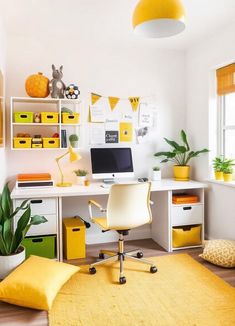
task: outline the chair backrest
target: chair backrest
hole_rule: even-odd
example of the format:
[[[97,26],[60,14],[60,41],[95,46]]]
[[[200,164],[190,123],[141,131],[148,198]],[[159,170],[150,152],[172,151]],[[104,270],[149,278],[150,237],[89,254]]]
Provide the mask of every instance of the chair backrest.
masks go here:
[[[107,206],[107,224],[108,228],[112,229],[121,230],[130,229],[147,223],[151,223],[152,219],[151,211],[150,206],[150,194],[151,182],[144,182],[146,183],[130,184],[116,184],[111,187]]]

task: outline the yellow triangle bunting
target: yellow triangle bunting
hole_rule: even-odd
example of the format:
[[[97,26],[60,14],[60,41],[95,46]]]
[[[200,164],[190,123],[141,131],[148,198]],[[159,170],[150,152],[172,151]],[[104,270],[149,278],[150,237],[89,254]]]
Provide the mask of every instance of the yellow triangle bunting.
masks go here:
[[[140,97],[129,97],[129,100],[131,104],[132,108],[133,111],[136,112],[138,108],[139,104]]]
[[[102,96],[94,93],[91,93],[91,100],[93,106]]]
[[[109,103],[112,111],[113,110],[114,110],[115,107],[119,101],[119,98],[117,97],[108,97]]]

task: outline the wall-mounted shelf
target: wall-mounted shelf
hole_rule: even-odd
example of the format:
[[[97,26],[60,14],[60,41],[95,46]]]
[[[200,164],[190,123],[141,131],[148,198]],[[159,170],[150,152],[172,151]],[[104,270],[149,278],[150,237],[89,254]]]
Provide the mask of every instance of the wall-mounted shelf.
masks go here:
[[[81,148],[82,136],[82,102],[78,99],[74,100],[66,99],[38,98],[22,97],[11,97],[11,150],[52,150],[65,149],[70,145],[69,141],[69,137],[72,133],[78,135],[79,139],[76,149]],[[14,144],[14,139],[20,134],[27,134],[27,137],[32,138],[36,135],[41,135],[42,138],[52,138],[52,146],[57,146],[54,148],[45,147],[39,148],[35,148],[29,147],[29,143],[25,144],[24,137],[17,144]],[[46,123],[48,122],[34,122],[35,113],[40,113],[43,112],[50,112],[58,114],[58,122]],[[62,108],[65,107],[78,115],[79,119],[78,123],[62,123]],[[33,117],[30,122],[24,122],[15,121],[14,114],[17,112],[30,112]],[[59,143],[53,145],[53,134],[59,134]]]

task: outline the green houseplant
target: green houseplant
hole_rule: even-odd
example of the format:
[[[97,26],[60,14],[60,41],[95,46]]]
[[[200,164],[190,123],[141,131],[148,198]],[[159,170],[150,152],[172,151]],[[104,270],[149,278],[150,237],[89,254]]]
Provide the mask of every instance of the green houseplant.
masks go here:
[[[154,156],[157,157],[162,156],[166,158],[161,161],[161,163],[171,162],[175,163],[174,168],[174,174],[175,180],[184,181],[185,181],[189,180],[190,168],[188,164],[191,159],[195,157],[198,157],[200,154],[208,152],[209,150],[205,148],[201,150],[196,151],[192,151],[188,143],[187,136],[184,130],[181,130],[180,135],[180,139],[181,137],[182,144],[180,144],[175,141],[164,138],[167,143],[167,144],[171,146],[171,151],[164,151],[155,153]]]
[[[72,134],[69,136],[69,140],[72,147],[74,148],[78,147],[78,142],[79,138],[77,134]]]
[[[213,167],[215,175],[215,179],[218,180],[223,180],[223,169],[224,157],[222,156],[218,156],[220,157],[215,157],[213,160]]]
[[[229,182],[232,181],[232,177],[234,161],[233,159],[227,159],[225,158],[222,164],[223,178],[225,182]]]
[[[161,179],[161,170],[159,166],[155,166],[151,169],[153,170],[152,178],[153,176],[153,181],[160,181]]]
[[[84,185],[85,181],[87,177],[86,177],[88,173],[88,171],[84,169],[76,169],[78,170],[74,170],[75,175],[76,173],[77,180],[77,184],[82,185]]]
[[[23,201],[21,205],[14,210],[13,209],[13,204],[8,186],[6,184],[0,196],[0,279],[4,278],[7,274],[21,263],[25,258],[25,249],[21,245],[28,231],[32,225],[36,225],[47,222],[47,219],[43,216],[36,215],[31,217],[31,210],[30,205],[28,200]],[[14,218],[16,214],[20,214],[21,211],[23,211],[19,219],[15,231],[13,228],[13,224]]]

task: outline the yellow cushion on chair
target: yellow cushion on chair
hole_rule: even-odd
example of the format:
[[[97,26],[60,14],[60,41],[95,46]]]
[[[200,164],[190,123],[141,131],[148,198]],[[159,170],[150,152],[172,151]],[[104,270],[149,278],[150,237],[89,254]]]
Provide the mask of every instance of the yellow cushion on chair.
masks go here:
[[[0,300],[9,303],[21,306],[42,310],[50,310],[54,299],[60,289],[69,278],[79,270],[79,267],[59,262],[53,261],[53,260],[37,256],[31,256],[19,266],[0,283]]]

